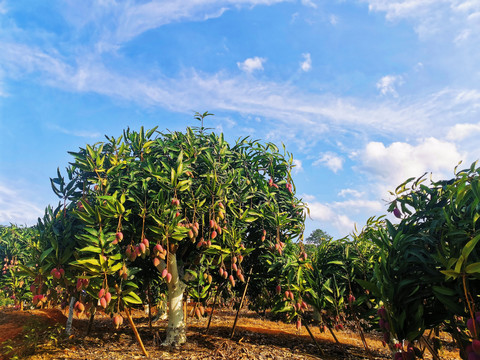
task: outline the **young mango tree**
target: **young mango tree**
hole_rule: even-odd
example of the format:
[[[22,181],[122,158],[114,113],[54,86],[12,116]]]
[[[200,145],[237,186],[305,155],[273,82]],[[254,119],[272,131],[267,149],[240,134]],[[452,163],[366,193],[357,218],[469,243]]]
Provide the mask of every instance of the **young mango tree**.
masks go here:
[[[165,345],[177,345],[186,342],[185,322],[182,307],[185,289],[201,304],[212,287],[220,285],[234,287],[245,280],[245,271],[241,260],[260,256],[259,247],[280,252],[286,243],[303,232],[304,204],[295,197],[291,173],[293,158],[287,153],[281,154],[275,145],[262,143],[245,138],[238,141],[231,147],[224,139],[223,134],[206,133],[203,127],[163,134],[155,130],[137,132],[126,130],[121,137],[107,137],[108,142],[89,145],[73,153],[74,160],[68,169],[69,180],[67,184],[60,175],[51,184],[65,184],[69,194],[56,191],[63,200],[63,215],[74,223],[75,232],[69,240],[75,242],[73,254],[75,260],[69,263],[69,270],[77,276],[77,290],[83,290],[77,310],[99,303],[106,311],[115,315],[117,326],[122,309],[129,316],[128,308],[142,303],[143,292],[138,290],[138,285],[155,277],[165,282],[168,288],[169,316]],[[262,238],[264,230],[272,234],[268,239]],[[197,116],[202,121],[207,113]]]

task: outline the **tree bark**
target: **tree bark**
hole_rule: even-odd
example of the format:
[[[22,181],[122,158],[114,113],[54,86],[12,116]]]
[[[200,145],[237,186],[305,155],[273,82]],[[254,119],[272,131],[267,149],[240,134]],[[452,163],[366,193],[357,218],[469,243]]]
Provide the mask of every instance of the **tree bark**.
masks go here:
[[[66,325],[65,333],[68,335],[72,334],[71,333],[71,330],[73,318],[73,314],[74,306],[76,300],[75,297],[71,296],[70,300],[69,309],[69,313]]]
[[[166,338],[162,345],[167,346],[173,345],[175,346],[180,345],[186,342],[186,327],[183,310],[183,295],[186,285],[180,280],[176,258],[176,254],[170,253],[168,259],[167,269],[172,276],[170,283],[168,283],[168,299],[169,303],[168,314],[168,322]]]

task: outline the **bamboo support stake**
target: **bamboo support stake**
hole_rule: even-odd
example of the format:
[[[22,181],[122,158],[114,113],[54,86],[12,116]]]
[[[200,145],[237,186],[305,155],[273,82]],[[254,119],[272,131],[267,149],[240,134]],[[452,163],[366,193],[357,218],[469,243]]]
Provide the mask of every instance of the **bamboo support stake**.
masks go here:
[[[232,330],[230,338],[232,339],[234,335],[237,322],[240,310],[241,310],[246,294],[249,283],[251,276],[253,268],[254,267],[251,267],[249,272],[246,284],[244,290],[239,307],[237,311]]]
[[[215,309],[217,298],[219,293],[221,293],[223,286],[220,286],[217,290],[212,307],[212,309],[209,316],[209,320],[207,326],[206,331],[205,333],[207,334],[209,330],[213,314],[213,313]]]
[[[131,317],[128,307],[125,307],[125,311],[130,324],[133,330],[137,340],[141,348],[144,355],[148,358],[149,356],[144,346],[140,336],[134,323],[132,318]]]
[[[422,337],[421,337],[427,348],[431,354],[434,360],[441,360],[439,356],[432,347],[426,338],[422,335]]]
[[[338,339],[334,333],[332,329],[328,324],[327,327],[328,328],[330,332],[337,344],[341,344],[340,343]]]
[[[373,359],[372,353],[371,353],[365,338],[364,333],[361,326],[360,322],[356,314],[354,312],[355,322],[356,320],[356,325],[360,333],[360,336],[366,352],[370,360],[374,360]]]
[[[314,342],[320,352],[323,357],[324,355],[324,353],[322,349],[319,345],[317,341],[313,335],[310,329],[306,323],[304,325],[310,336]]]

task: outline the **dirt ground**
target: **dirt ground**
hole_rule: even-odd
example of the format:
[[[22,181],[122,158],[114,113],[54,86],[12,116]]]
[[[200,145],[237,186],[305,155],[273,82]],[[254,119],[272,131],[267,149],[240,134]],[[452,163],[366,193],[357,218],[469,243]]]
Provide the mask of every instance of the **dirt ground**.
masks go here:
[[[334,339],[330,333],[321,333],[317,327],[309,327],[318,344],[318,348],[304,326],[298,332],[294,325],[268,320],[246,310],[241,311],[234,337],[230,339],[235,313],[231,310],[216,310],[214,314],[208,334],[206,332],[208,317],[200,319],[188,318],[187,343],[177,348],[159,346],[165,336],[166,320],[160,320],[154,323],[150,331],[148,324],[148,319],[143,312],[137,311],[132,315],[150,359],[188,359],[192,360],[209,359],[257,359],[261,360],[274,359],[365,359],[376,360],[390,359],[389,350],[382,345],[380,336],[373,334],[366,334],[366,339],[371,355],[367,355],[359,334],[350,330],[335,332],[340,344],[336,344]],[[65,339],[60,325],[55,326],[56,322],[64,326],[66,322],[66,313],[56,309],[24,311],[9,309],[1,309],[0,315],[0,349],[3,359],[9,359],[15,354],[20,358],[34,360],[69,359],[101,360],[114,359],[140,359],[145,358],[126,319],[119,330],[114,329],[110,318],[101,313],[97,313],[90,335],[86,336],[88,321],[87,317],[75,318],[71,337]],[[458,352],[450,343],[451,338],[445,337],[445,345],[439,354],[442,360],[459,359]],[[429,352],[425,350],[425,359],[432,359]]]

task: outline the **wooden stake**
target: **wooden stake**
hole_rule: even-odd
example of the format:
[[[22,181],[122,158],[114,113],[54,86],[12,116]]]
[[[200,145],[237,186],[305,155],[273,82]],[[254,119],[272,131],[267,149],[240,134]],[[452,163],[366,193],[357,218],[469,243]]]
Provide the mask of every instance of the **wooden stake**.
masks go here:
[[[209,319],[205,333],[207,334],[208,333],[212,318],[213,314],[216,304],[218,294],[221,293],[223,286],[220,286],[217,290],[212,307],[212,309],[209,316]]]
[[[427,348],[431,354],[434,360],[441,360],[437,353],[435,351],[430,344],[426,338],[422,335],[422,337],[421,337]]]
[[[244,299],[245,299],[246,293],[251,276],[253,268],[254,267],[251,267],[249,272],[246,284],[244,290],[239,307],[237,311],[232,330],[230,338],[232,339],[234,335],[239,313],[242,307]]]
[[[323,357],[324,355],[324,353],[322,349],[319,345],[317,341],[313,335],[307,324],[305,323],[304,325],[308,332],[310,336],[314,342],[320,352]]]
[[[208,330],[210,329],[210,324],[212,321],[213,311],[215,310],[215,306],[217,303],[217,297],[219,292],[221,292],[220,287],[217,290],[217,291],[213,300],[212,311],[210,311],[210,317],[209,315],[208,320],[207,329],[205,330],[205,334],[208,334]]]
[[[184,301],[183,303],[183,307],[184,321],[186,325],[187,323],[187,301]],[[185,299],[185,294],[184,297]]]
[[[136,327],[131,317],[129,309],[125,305],[125,311],[130,324],[133,330],[137,340],[141,348],[144,355],[148,358],[149,356],[144,346]]]
[[[365,337],[359,320],[356,314],[354,313],[353,313],[356,323],[356,325],[360,333],[360,336],[366,352],[370,360],[373,360],[373,357],[368,347],[368,345]]]
[[[331,334],[335,340],[337,344],[340,344],[339,340],[337,338],[332,329],[328,324],[327,327],[329,330]]]

